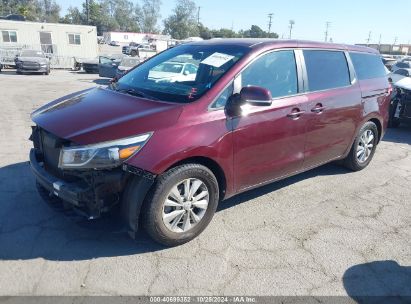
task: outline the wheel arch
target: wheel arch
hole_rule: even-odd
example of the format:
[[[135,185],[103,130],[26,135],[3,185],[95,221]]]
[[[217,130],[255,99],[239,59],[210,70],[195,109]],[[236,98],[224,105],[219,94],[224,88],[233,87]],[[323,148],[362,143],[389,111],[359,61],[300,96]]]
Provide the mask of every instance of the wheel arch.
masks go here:
[[[383,133],[382,135],[382,127],[383,129],[381,121],[377,118],[373,117],[375,118],[372,118],[367,121],[372,122],[377,126],[378,134],[378,144],[381,141]]]
[[[193,163],[202,165],[208,168],[215,176],[217,180],[219,187],[219,194],[220,200],[224,199],[226,193],[227,187],[227,180],[224,171],[220,165],[214,160],[208,157],[200,156],[193,156],[178,161],[168,167],[164,172],[165,172],[175,167],[186,164]]]

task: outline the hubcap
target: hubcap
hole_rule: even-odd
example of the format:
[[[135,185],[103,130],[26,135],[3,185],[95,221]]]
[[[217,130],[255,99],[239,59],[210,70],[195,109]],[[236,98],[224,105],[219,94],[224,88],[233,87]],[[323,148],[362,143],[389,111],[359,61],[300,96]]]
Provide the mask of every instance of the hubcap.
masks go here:
[[[209,193],[206,185],[201,180],[194,178],[190,178],[176,184],[169,193],[163,205],[163,212],[162,214],[163,222],[167,228],[173,232],[180,233],[187,232],[198,224],[204,216],[208,207],[209,199]]]
[[[374,141],[375,137],[373,131],[371,130],[367,130],[361,135],[357,148],[357,158],[360,163],[363,163],[367,161],[371,154],[373,150],[374,146]]]

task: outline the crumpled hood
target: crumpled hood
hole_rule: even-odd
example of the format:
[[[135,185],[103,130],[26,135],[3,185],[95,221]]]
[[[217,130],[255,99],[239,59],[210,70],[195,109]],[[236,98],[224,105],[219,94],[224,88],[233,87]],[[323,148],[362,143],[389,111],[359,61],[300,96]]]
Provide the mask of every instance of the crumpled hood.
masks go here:
[[[44,64],[48,63],[48,59],[47,58],[35,57],[18,57],[18,60],[22,62],[29,62],[44,63]]]
[[[57,136],[74,142],[78,144],[90,144],[124,138],[158,130],[169,127],[175,123],[178,119],[182,110],[183,105],[149,100],[120,93],[108,89],[100,88],[94,88],[72,94],[56,100],[40,108],[32,113],[32,120],[38,125],[44,129]]]

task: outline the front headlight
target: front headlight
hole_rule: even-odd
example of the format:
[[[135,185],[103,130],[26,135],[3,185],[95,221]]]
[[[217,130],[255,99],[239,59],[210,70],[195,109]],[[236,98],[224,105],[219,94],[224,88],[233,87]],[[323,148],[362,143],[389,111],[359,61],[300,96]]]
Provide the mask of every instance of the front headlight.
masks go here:
[[[147,133],[145,134],[134,137],[91,145],[72,147],[63,147],[60,153],[59,167],[63,169],[96,169],[113,168],[118,166],[135,154],[145,145],[153,133]]]

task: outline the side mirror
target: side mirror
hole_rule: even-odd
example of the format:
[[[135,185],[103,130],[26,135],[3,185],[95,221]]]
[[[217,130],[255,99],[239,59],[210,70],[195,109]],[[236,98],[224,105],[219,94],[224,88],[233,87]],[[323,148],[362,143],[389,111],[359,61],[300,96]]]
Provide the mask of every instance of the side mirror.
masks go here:
[[[253,86],[243,87],[240,93],[240,100],[251,105],[258,106],[270,106],[272,103],[272,97],[271,92],[267,89],[261,87],[255,86]]]
[[[187,76],[191,73],[187,70],[186,70],[182,73],[186,76]]]

